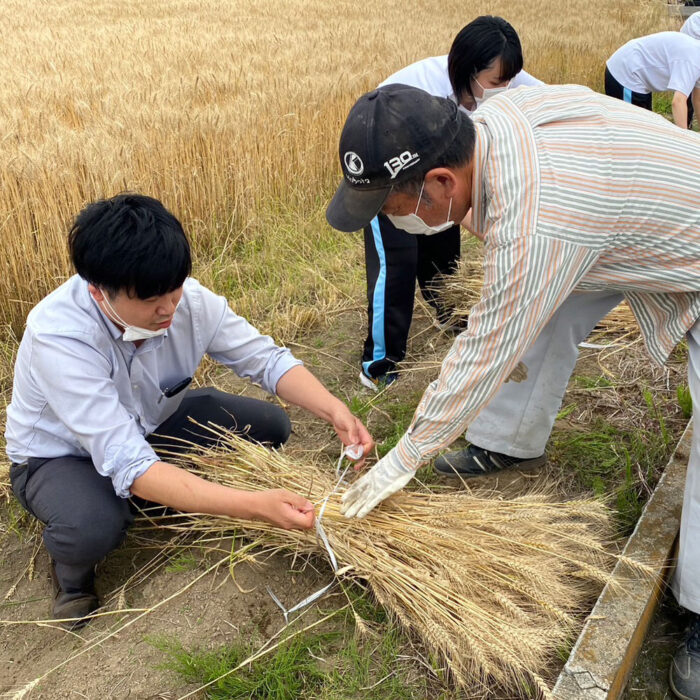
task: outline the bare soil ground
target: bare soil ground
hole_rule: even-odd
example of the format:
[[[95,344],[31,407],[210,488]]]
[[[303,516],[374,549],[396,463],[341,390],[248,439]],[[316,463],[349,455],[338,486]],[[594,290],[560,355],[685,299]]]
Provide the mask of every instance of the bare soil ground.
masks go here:
[[[160,635],[179,638],[186,647],[215,648],[236,639],[264,642],[283,627],[283,617],[265,590],[268,584],[288,603],[298,600],[330,580],[330,568],[321,560],[301,571],[290,571],[290,558],[278,553],[256,566],[244,562],[236,567],[234,581],[225,561],[204,576],[208,568],[227,557],[233,541],[215,541],[180,560],[162,561],[164,541],[137,526],[120,549],[108,557],[99,570],[99,591],[106,602],[106,610],[151,609],[148,613],[134,612],[106,615],[77,633],[66,632],[48,623],[27,623],[50,618],[51,589],[47,576],[47,558],[40,541],[40,531],[9,496],[0,508],[0,618],[7,623],[0,625],[0,693],[8,697],[55,668],[23,697],[39,698],[180,698],[193,689],[171,672],[160,669],[164,655],[148,641]],[[669,371],[652,369],[636,346],[610,356],[610,351],[583,350],[575,376],[598,377],[605,367],[615,386],[595,391],[573,379],[565,404],[570,412],[557,423],[557,435],[584,428],[596,416],[604,415],[621,425],[651,424],[638,396],[642,387],[650,386],[659,400],[669,431],[678,436],[684,424],[674,401],[676,383],[685,381],[682,356]],[[364,309],[356,308],[336,316],[326,328],[289,347],[337,394],[349,402],[365,405],[372,397],[358,382],[360,348],[365,326]],[[435,329],[425,305],[417,304],[405,374],[388,392],[382,405],[368,408],[366,423],[374,435],[390,435],[401,409],[408,416],[427,383],[437,375],[439,362],[451,343],[451,337]],[[326,450],[330,457],[337,457],[339,443],[328,426],[290,407],[294,430],[289,447]],[[489,484],[499,491],[517,492],[542,480],[557,480],[569,494],[581,490],[580,484],[555,459],[539,474],[512,473]],[[260,397],[260,391],[226,375],[219,375],[216,382],[223,388]],[[641,481],[650,490],[657,475],[643,474]],[[150,562],[159,565],[146,576],[137,575]],[[119,591],[133,575],[137,577],[121,595]],[[323,601],[326,610],[334,604],[333,598]]]

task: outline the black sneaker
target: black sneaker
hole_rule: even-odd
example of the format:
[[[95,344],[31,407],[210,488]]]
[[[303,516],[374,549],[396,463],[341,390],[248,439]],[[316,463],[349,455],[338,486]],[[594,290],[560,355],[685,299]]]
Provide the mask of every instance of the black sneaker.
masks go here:
[[[434,324],[438,329],[444,332],[457,335],[468,329],[468,316],[450,315],[448,318],[440,317],[435,319]]]
[[[467,478],[492,474],[511,468],[524,469],[531,469],[541,467],[546,463],[546,456],[542,455],[538,457],[521,459],[504,454],[493,452],[470,444],[468,448],[458,451],[448,452],[436,458],[434,465],[434,469],[437,474],[448,477],[459,478]]]
[[[91,614],[100,607],[99,599],[93,590],[68,593],[61,589],[55,569],[54,561],[50,561],[50,573],[54,594],[52,609],[53,619],[60,620],[59,626],[68,630],[76,630],[85,626],[91,620]]]
[[[686,640],[678,649],[673,657],[669,672],[669,680],[670,686],[675,696],[684,700],[700,700],[700,616],[694,615]]]

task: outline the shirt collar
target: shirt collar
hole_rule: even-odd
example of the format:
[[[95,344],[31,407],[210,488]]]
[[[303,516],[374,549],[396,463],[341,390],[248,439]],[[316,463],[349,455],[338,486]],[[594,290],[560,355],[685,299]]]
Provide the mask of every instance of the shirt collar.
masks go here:
[[[101,319],[110,335],[114,339],[122,342],[122,336],[123,332],[105,313],[89,292],[86,281],[84,287],[85,293],[89,299],[93,309],[97,311],[98,317]],[[170,329],[167,329],[164,334],[155,338],[149,338],[136,349],[138,351],[144,348],[155,349],[161,345],[164,340],[168,335]]]

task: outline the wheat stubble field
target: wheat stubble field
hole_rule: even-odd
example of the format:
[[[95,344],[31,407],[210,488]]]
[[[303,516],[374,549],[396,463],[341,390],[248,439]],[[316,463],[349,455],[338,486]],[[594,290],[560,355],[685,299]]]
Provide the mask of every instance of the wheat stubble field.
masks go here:
[[[374,2],[303,0],[89,0],[4,0],[0,5],[0,236],[3,252],[0,280],[0,387],[4,404],[9,398],[13,355],[29,309],[70,274],[64,239],[72,216],[88,201],[129,189],[158,197],[181,218],[193,242],[196,278],[229,297],[234,308],[280,341],[301,344],[299,352],[339,394],[351,399],[362,330],[364,290],[361,240],[329,230],[323,212],[338,179],[337,140],[345,115],[357,96],[410,61],[447,52],[455,32],[478,14],[505,16],[520,33],[528,71],[548,83],[580,83],[601,90],[605,59],[628,38],[679,26],[656,0],[593,0],[566,7],[542,0]],[[117,625],[113,617],[88,629],[83,638],[31,625],[0,627],[0,691],[11,694],[77,653],[82,652],[29,691],[27,697],[179,697],[186,684],[170,672],[155,669],[161,656],[144,639],[153,632],[173,633],[187,642],[210,646],[232,639],[252,621],[263,638],[280,628],[264,589],[245,600],[223,569],[179,595],[176,609],[157,611],[105,642],[99,640]],[[2,506],[2,618],[41,619],[47,614],[48,594],[37,532],[6,500]],[[128,605],[150,608],[204,571],[206,567],[158,570],[139,583]],[[301,592],[315,588],[314,574],[290,574],[287,560],[278,559],[264,573],[252,568],[236,580],[246,590],[268,577],[292,580]],[[308,349],[311,336],[317,349],[330,337],[342,347],[342,370],[325,354]],[[313,449],[328,445],[330,438],[320,427],[298,428]],[[130,574],[143,564],[132,546],[121,562]],[[418,376],[412,394],[426,383],[426,374]],[[446,344],[431,349],[437,361]],[[340,334],[336,320],[350,318]]]

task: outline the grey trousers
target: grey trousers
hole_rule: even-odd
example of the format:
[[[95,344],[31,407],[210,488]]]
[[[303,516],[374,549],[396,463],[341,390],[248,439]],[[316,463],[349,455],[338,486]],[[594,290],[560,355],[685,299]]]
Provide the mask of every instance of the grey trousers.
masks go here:
[[[534,457],[543,454],[578,355],[578,344],[586,338],[599,320],[622,300],[621,294],[607,292],[572,294],[557,311],[522,360],[528,376],[522,381],[506,382],[469,427],[465,437],[472,443],[483,448],[521,458]],[[679,605],[700,614],[700,430],[694,430],[687,473],[681,524],[679,558],[672,586]],[[700,408],[700,319],[687,333],[689,352],[688,379],[695,415]]]
[[[12,465],[10,474],[13,491],[24,508],[46,525],[43,536],[46,547],[55,563],[56,571],[62,590],[67,593],[78,593],[93,589],[95,564],[121,543],[134,517],[129,501],[116,496],[110,479],[99,474],[88,457],[67,456],[47,459],[31,458],[26,465]],[[187,448],[179,440],[184,439],[203,446],[210,446],[217,440],[212,434],[192,424],[189,417],[205,425],[209,421],[228,429],[238,431],[253,441],[279,446],[288,439],[292,427],[287,415],[278,405],[207,388],[189,391],[177,411],[164,422],[148,439],[156,450],[183,451]]]

